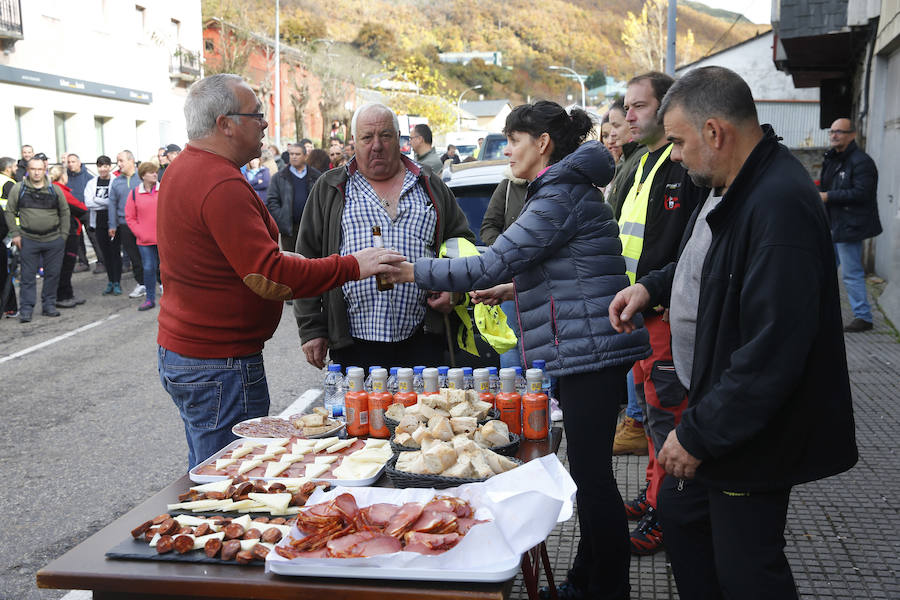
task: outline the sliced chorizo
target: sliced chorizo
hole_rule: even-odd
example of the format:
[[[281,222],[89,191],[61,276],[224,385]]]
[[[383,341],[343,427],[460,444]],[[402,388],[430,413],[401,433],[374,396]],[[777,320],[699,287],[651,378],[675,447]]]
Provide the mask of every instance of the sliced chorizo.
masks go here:
[[[239,538],[244,535],[245,532],[243,526],[237,523],[231,523],[224,527],[225,539],[230,540]]]
[[[275,544],[282,538],[282,534],[281,530],[275,527],[271,527],[263,532],[260,539],[262,542]]]
[[[175,551],[180,554],[184,554],[192,550],[194,545],[194,540],[191,536],[187,535],[178,535],[173,541]]]
[[[146,521],[131,531],[132,537],[136,539],[140,537],[153,525],[153,521]]]
[[[230,540],[223,543],[221,551],[221,559],[227,561],[233,560],[241,548],[240,542],[235,540]]]
[[[210,558],[214,558],[220,551],[222,549],[223,545],[222,541],[216,538],[212,538],[205,543],[204,549],[206,556]]]
[[[173,550],[174,546],[174,539],[169,535],[163,535],[157,540],[156,549],[159,554],[167,553]]]

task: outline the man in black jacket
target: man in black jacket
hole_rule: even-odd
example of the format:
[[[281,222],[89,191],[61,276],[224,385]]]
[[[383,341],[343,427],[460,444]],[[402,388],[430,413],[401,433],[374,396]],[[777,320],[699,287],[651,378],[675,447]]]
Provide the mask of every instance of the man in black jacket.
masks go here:
[[[814,186],[802,165],[780,144],[770,126],[760,127],[749,86],[736,74],[719,66],[691,70],[673,85],[660,108],[668,139],[675,145],[671,155],[689,170],[686,186],[704,188],[707,195],[687,226],[677,261],[649,274],[618,294],[609,307],[611,324],[618,330],[631,330],[634,313],[659,303],[671,306],[672,342],[676,373],[689,394],[689,406],[657,457],[668,474],[659,495],[659,510],[679,593],[682,598],[797,598],[797,591],[783,549],[787,507],[792,486],[844,472],[856,463],[857,453],[833,247],[826,219]]]
[[[832,236],[854,318],[843,330],[847,332],[858,332],[873,329],[873,319],[866,291],[865,272],[862,262],[862,243],[865,239],[877,236],[882,232],[877,206],[876,196],[878,173],[874,162],[855,142],[856,132],[852,122],[845,117],[834,121],[829,132],[831,148],[825,155],[820,180],[820,196],[825,205],[831,225]]]
[[[321,174],[317,169],[307,165],[306,148],[300,142],[288,146],[289,164],[272,176],[265,201],[266,206],[278,226],[280,233],[282,249],[291,252],[295,252],[299,226],[309,193]]]

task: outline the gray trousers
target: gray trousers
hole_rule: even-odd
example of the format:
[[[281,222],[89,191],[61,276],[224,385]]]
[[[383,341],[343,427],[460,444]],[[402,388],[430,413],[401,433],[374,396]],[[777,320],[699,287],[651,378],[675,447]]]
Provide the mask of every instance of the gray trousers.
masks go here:
[[[42,265],[44,270],[41,298],[43,311],[52,312],[56,310],[55,305],[61,267],[64,254],[66,240],[61,237],[55,240],[46,242],[34,241],[23,236],[21,250],[20,314],[28,316],[32,315],[36,300],[36,276],[38,267]]]

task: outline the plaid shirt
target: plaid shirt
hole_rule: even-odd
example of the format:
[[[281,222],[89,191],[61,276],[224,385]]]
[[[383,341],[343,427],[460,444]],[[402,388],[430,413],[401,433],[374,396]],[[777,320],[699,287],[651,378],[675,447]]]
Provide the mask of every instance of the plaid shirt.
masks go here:
[[[380,225],[385,247],[396,249],[412,262],[421,257],[435,258],[434,248],[437,215],[431,200],[413,173],[407,169],[401,189],[397,219],[392,220],[368,181],[357,170],[349,177],[341,223],[342,239],[340,253],[346,255],[374,245],[372,231],[373,225]],[[405,340],[413,334],[425,317],[427,294],[414,283],[394,284],[393,290],[378,292],[374,276],[364,280],[347,282],[342,288],[347,307],[351,336],[368,341],[393,342]]]

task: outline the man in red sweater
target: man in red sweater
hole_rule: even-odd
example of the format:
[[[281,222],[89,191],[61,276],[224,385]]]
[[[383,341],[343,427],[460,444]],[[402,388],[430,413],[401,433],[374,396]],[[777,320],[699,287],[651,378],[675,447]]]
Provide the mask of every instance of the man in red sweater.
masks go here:
[[[390,250],[370,248],[348,255],[311,259],[278,250],[278,227],[238,168],[260,155],[266,124],[260,103],[249,86],[238,75],[222,74],[202,79],[191,86],[184,106],[189,143],[178,159],[170,165],[159,195],[157,237],[165,294],[160,305],[158,340],[158,363],[161,382],[182,414],[189,450],[190,469],[235,439],[230,428],[241,420],[268,415],[269,399],[262,354],[264,344],[276,330],[286,299],[319,295],[350,280],[364,279],[378,273],[394,273],[402,256]]]

